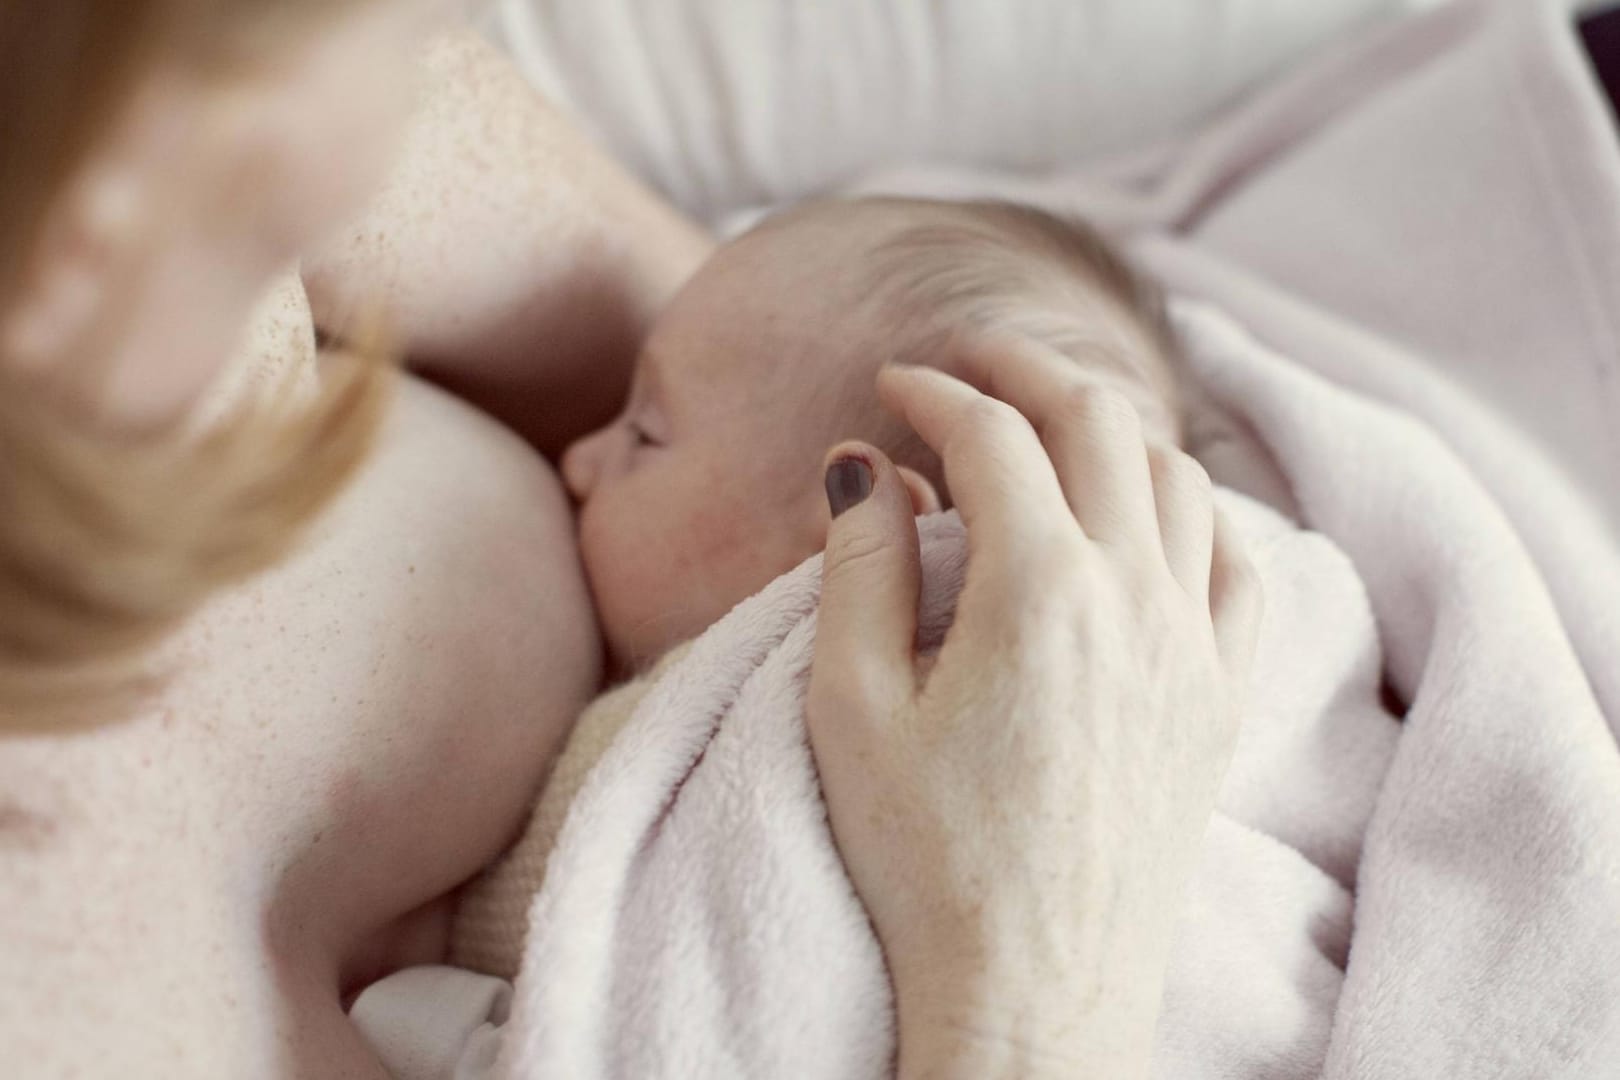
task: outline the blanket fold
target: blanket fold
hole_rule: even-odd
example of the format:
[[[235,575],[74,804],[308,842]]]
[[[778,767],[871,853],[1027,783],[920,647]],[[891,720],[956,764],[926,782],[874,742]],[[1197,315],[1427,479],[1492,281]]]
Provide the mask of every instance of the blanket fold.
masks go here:
[[[820,569],[818,558],[735,609],[639,695],[639,705],[583,783],[545,865],[544,882],[534,899],[505,1059],[512,1075],[873,1077],[889,1075],[894,1051],[890,991],[879,947],[846,878],[828,829],[803,724]],[[1274,609],[1256,658],[1263,675],[1217,823],[1210,833],[1173,959],[1159,1054],[1181,1075],[1308,1075],[1323,1059],[1350,939],[1351,885],[1360,841],[1397,738],[1397,723],[1380,708],[1378,650],[1372,615],[1352,567],[1334,547],[1253,501],[1228,492],[1221,500],[1252,545]],[[921,521],[925,583],[919,644],[936,648],[946,632],[967,556],[959,520],[947,515]]]

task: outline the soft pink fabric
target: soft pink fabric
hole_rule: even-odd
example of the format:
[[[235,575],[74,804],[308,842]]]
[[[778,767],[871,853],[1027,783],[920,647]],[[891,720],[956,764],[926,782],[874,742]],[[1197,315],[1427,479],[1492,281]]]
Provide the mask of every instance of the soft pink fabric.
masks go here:
[[[512,1076],[879,1078],[887,1075],[893,1051],[889,989],[879,949],[843,872],[827,828],[801,717],[813,643],[820,568],[816,559],[744,604],[703,636],[655,687],[576,797],[535,904],[505,1053]],[[1350,892],[1363,836],[1399,727],[1380,707],[1378,642],[1364,592],[1347,560],[1320,536],[1299,531],[1270,509],[1230,492],[1222,499],[1251,544],[1271,600],[1257,665],[1262,673],[1218,820],[1209,835],[1171,971],[1159,1054],[1173,1076],[1312,1075],[1326,1050],[1350,932]],[[965,560],[960,526],[953,516],[925,520],[924,645],[936,645],[948,621]]]
[[[1344,391],[1261,346],[1227,319],[1206,310],[1189,313],[1197,367],[1212,395],[1246,420],[1279,463],[1306,518],[1343,548],[1367,585],[1394,691],[1411,705],[1366,835],[1356,880],[1355,933],[1323,1075],[1331,1077],[1613,1077],[1620,1050],[1620,755],[1570,641],[1570,633],[1521,541],[1477,477],[1432,430],[1399,411]]]
[[[1216,477],[1294,511],[1321,536],[1296,531],[1253,501],[1223,495],[1251,542],[1270,597],[1248,724],[1178,932],[1157,1048],[1158,1075],[1169,1077],[1615,1077],[1620,1059],[1620,756],[1610,727],[1620,727],[1620,478],[1616,306],[1620,299],[1620,151],[1557,4],[1508,0],[1457,6],[1324,59],[1149,168],[1031,183],[935,174],[932,190],[1009,191],[1147,227],[1136,250],[1183,297],[1176,314],[1207,402],[1194,436]],[[830,843],[801,721],[819,569],[812,561],[724,619],[654,690],[581,791],[536,901],[502,1061],[509,1076],[885,1076],[892,1053],[889,994],[879,951]],[[927,637],[943,630],[963,554],[951,520],[925,522]],[[1399,726],[1378,707],[1381,677],[1410,708]]]

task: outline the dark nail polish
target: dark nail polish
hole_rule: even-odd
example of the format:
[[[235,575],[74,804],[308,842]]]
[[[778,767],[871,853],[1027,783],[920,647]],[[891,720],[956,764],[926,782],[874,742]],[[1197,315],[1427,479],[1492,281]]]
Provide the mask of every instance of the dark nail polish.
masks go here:
[[[873,485],[873,476],[871,468],[866,462],[857,458],[844,458],[834,462],[826,471],[825,483],[828,500],[834,519],[862,502],[870,495]]]

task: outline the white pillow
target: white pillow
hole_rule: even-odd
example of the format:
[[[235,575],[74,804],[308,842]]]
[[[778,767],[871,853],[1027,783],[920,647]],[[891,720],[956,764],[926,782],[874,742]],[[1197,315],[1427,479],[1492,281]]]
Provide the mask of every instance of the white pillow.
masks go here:
[[[926,161],[1038,170],[1148,143],[1192,124],[1316,46],[1376,19],[1437,0],[498,0],[491,27],[534,84],[590,127],[612,151],[688,210],[713,222],[739,208],[792,200],[880,166]]]

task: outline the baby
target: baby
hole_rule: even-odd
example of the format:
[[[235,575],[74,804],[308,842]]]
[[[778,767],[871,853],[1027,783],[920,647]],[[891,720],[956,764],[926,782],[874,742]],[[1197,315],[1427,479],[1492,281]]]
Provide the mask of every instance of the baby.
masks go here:
[[[823,548],[829,519],[820,464],[831,445],[855,437],[881,448],[901,467],[920,513],[950,505],[938,458],[878,405],[874,381],[879,368],[891,359],[953,369],[953,351],[966,336],[1023,337],[1067,355],[1098,381],[1119,388],[1135,402],[1150,439],[1179,443],[1173,343],[1159,294],[1090,227],[1010,204],[864,199],[812,204],[769,220],[716,253],[661,315],[644,346],[627,406],[615,422],[574,444],[562,459],[565,482],[581,506],[579,545],[612,658],[621,672],[635,672],[711,625],[738,603]]]

